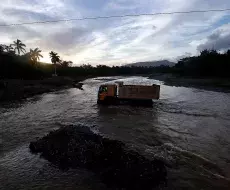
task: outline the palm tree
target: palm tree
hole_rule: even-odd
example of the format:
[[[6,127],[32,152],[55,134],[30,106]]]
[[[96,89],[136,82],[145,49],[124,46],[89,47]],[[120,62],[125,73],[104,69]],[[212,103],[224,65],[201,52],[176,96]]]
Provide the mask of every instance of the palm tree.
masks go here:
[[[56,53],[52,51],[49,53],[51,60],[52,64],[53,63],[55,67],[55,71],[54,76],[57,76],[56,69],[56,63],[60,62],[60,56]]]
[[[15,52],[17,50],[19,56],[21,51],[22,52],[24,53],[27,51],[23,48],[27,46],[20,41],[22,40],[18,40],[17,38],[17,40],[13,42],[12,46],[16,47],[14,48]]]
[[[38,49],[40,48],[35,48],[34,50],[30,49],[29,56],[30,54],[30,60],[31,60],[33,64],[38,64],[36,63],[40,60],[40,56],[42,59],[43,56],[41,54],[41,50]]]

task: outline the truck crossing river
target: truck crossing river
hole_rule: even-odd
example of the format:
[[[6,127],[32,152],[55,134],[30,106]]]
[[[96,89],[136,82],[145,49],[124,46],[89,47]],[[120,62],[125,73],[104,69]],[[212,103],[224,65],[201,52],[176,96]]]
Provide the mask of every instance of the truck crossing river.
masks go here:
[[[97,103],[100,104],[122,104],[126,103],[135,104],[145,104],[152,105],[152,100],[155,99],[159,99],[160,93],[160,86],[158,85],[153,84],[152,86],[140,85],[124,85],[123,82],[117,82],[113,84],[104,84],[99,87],[98,94],[98,98]]]

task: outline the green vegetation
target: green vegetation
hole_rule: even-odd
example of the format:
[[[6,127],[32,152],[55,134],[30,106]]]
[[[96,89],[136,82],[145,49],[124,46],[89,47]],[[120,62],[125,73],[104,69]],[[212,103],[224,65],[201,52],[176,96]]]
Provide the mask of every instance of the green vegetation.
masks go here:
[[[39,48],[31,49],[27,54],[25,49],[26,45],[19,40],[15,40],[13,44],[9,45],[0,45],[0,78],[5,78],[12,79],[10,78],[27,79],[39,79],[52,76],[53,74],[56,75],[56,73],[60,76],[68,76],[72,77],[85,76],[103,76],[126,75],[150,75],[156,73],[170,73],[181,76],[204,77],[222,77],[227,78],[229,77],[230,63],[230,50],[224,53],[219,53],[214,50],[203,50],[199,56],[187,57],[180,60],[178,62],[174,67],[164,66],[153,67],[129,66],[120,66],[122,67],[115,66],[111,67],[103,65],[99,65],[94,67],[89,64],[78,66],[72,66],[73,63],[71,61],[67,61],[61,60],[60,56],[55,52],[51,51],[49,54],[51,59],[52,64],[47,64],[39,62],[40,58],[43,57]]]

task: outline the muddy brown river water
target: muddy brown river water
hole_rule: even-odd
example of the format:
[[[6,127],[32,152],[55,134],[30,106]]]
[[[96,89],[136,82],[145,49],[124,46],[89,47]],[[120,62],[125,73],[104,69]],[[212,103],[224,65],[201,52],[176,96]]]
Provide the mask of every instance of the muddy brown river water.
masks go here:
[[[89,79],[84,82],[83,91],[74,88],[41,95],[18,102],[0,104],[0,189],[108,189],[95,174],[83,169],[61,170],[38,155],[31,154],[28,148],[29,142],[43,136],[52,130],[57,129],[63,126],[83,124],[88,126],[94,131],[110,138],[122,141],[148,158],[158,158],[163,160],[167,163],[168,177],[167,187],[161,187],[157,189],[230,189],[230,94],[199,89],[167,86],[158,81],[141,77],[132,77],[126,78],[105,78]],[[112,80],[122,80],[126,84],[161,84],[161,91],[160,100],[154,101],[153,108],[124,106],[100,106],[96,104],[98,85],[107,82],[115,82]]]

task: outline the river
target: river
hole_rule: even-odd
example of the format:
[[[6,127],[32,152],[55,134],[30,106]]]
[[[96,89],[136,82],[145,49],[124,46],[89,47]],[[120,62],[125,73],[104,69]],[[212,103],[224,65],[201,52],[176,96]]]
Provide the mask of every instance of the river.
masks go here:
[[[176,87],[167,86],[158,81],[142,77],[112,78],[104,78],[88,79],[84,81],[83,91],[75,88],[39,95],[19,102],[5,103],[0,104],[0,189],[99,189],[107,189],[94,174],[89,171],[82,169],[61,170],[39,156],[30,153],[28,148],[29,142],[43,136],[52,130],[65,126],[83,124],[88,126],[94,131],[110,138],[119,140],[124,142],[149,158],[158,158],[163,160],[167,163],[168,175],[168,183],[164,189],[230,189],[230,94],[192,88]],[[96,105],[98,85],[114,80],[122,80],[126,84],[161,84],[160,100],[154,101],[153,108],[139,107],[133,107],[125,105],[119,106],[100,106]]]

